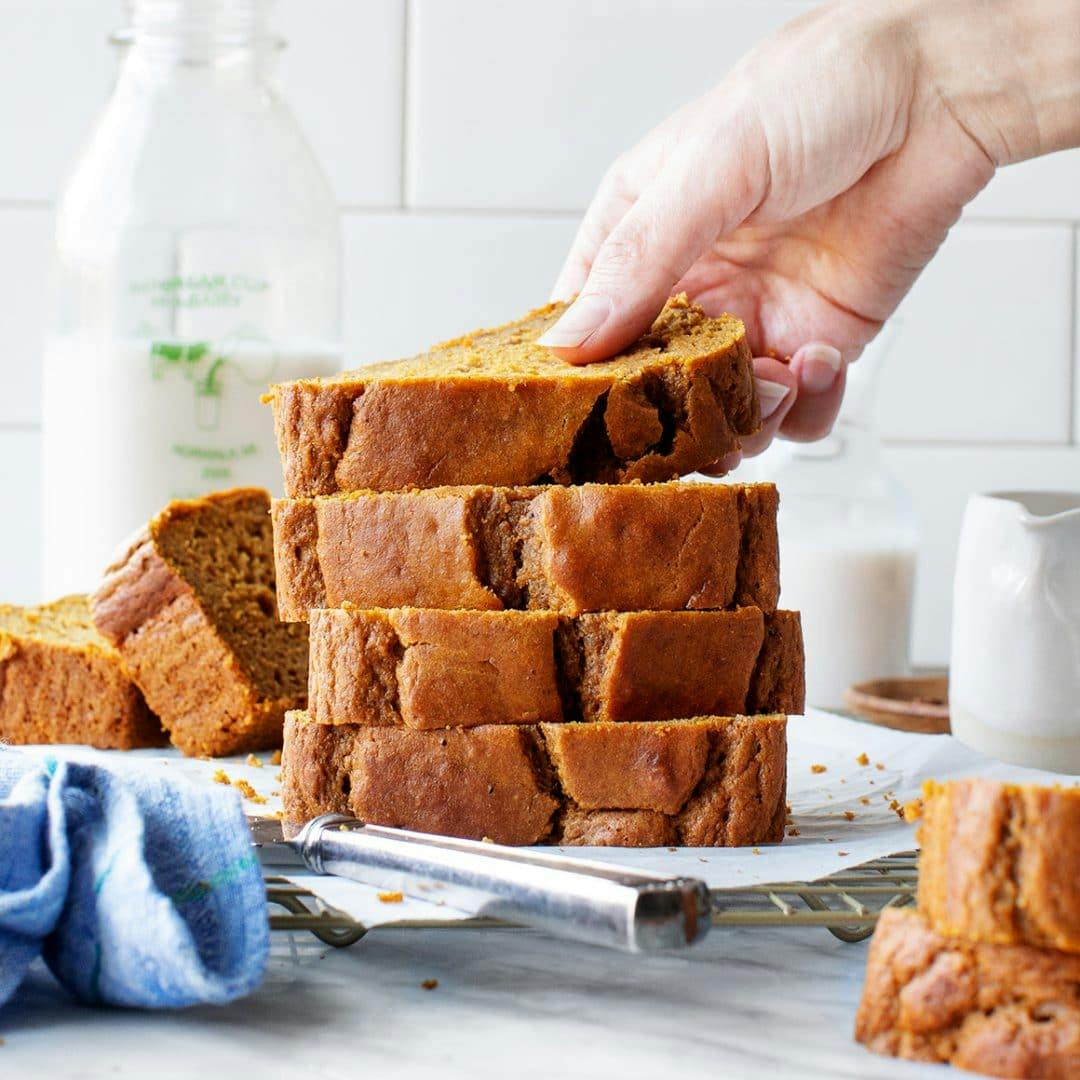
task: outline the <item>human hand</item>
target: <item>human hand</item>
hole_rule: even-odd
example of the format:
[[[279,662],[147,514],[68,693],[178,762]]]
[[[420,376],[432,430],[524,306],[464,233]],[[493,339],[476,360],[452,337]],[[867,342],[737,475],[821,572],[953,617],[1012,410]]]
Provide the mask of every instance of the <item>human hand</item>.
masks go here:
[[[744,58],[715,90],[671,116],[610,168],[584,218],[553,293],[557,299],[579,298],[541,340],[574,364],[607,358],[645,332],[671,292],[685,291],[709,313],[733,311],[747,323],[764,422],[761,433],[744,441],[743,454],[759,453],[777,433],[803,441],[827,434],[840,406],[847,364],[856,359],[899,303],[971,198],[987,183],[997,166],[1074,140],[1076,119],[1031,126],[1042,102],[1027,52],[1056,72],[1076,65],[1076,46],[1051,63],[1041,33],[1048,9],[1080,11],[1077,0],[849,0],[823,7],[791,23]],[[962,74],[969,67],[980,73],[994,63],[994,85],[984,91]]]

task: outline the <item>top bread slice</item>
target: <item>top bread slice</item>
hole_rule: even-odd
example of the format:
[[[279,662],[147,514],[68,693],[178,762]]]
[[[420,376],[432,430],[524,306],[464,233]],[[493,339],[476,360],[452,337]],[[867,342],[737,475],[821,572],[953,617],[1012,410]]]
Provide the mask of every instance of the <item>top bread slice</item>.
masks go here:
[[[162,745],[165,740],[161,727],[132,681],[117,650],[93,625],[89,600],[81,595],[70,596],[39,607],[0,606],[0,739],[13,744],[83,743],[102,749],[129,749]]]
[[[260,489],[238,489],[171,503],[138,534],[108,572],[92,603],[98,629],[117,646],[130,672],[177,747],[188,755],[219,756],[280,746],[285,711],[303,706],[306,699],[308,627],[278,622],[268,493]]]
[[[415,358],[374,365],[321,380],[305,380],[275,385],[270,391],[287,496],[304,497],[360,490],[388,491],[475,484],[498,486],[666,480],[714,464],[760,427],[760,411],[753,384],[750,350],[742,322],[728,314],[711,319],[683,296],[670,299],[649,332],[624,352],[607,361],[581,366],[570,365],[535,341],[560,317],[566,305],[550,304],[517,321],[446,342]]]

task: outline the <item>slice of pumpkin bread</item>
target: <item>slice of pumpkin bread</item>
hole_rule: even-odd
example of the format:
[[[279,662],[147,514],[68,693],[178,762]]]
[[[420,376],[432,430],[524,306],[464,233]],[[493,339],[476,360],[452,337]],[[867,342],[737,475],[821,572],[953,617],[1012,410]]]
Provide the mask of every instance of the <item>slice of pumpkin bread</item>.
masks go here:
[[[487,726],[429,731],[316,723],[305,713],[292,712],[286,720],[282,789],[286,819],[298,823],[324,813],[347,813],[366,822],[515,845],[552,844],[632,846],[734,846],[778,842],[783,839],[786,783],[786,722],[784,716],[708,717],[660,723],[545,724],[534,726]]]
[[[585,614],[573,619],[550,612],[506,611],[453,611],[426,609],[357,610],[349,608],[312,611],[309,709],[318,722],[427,729],[568,721],[651,721],[690,716],[802,712],[804,692],[803,650],[798,613],[779,611],[767,615],[755,608],[715,612],[646,612]]]
[[[403,490],[451,485],[610,482],[666,480],[712,464],[739,446],[739,440],[760,428],[760,411],[753,384],[750,350],[742,322],[728,314],[711,319],[682,295],[669,301],[648,333],[616,358],[584,366],[570,365],[535,341],[563,312],[564,304],[549,304],[515,322],[448,341],[412,359],[377,364],[324,379],[281,383],[270,390],[287,496],[301,497],[361,490]]]
[[[285,620],[307,620],[309,610],[351,603],[362,608],[425,607],[451,609],[550,609],[569,615],[606,610],[701,610],[748,606],[774,611],[779,598],[779,565],[776,522],[778,498],[775,486],[674,482],[658,484],[556,486],[519,488],[455,487],[396,493],[367,492],[308,499],[278,499],[272,504],[279,608]]]
[[[82,743],[102,749],[128,749],[158,746],[166,742],[163,731],[128,674],[118,651],[93,625],[89,600],[84,596],[72,596],[38,607],[0,606],[0,739],[12,744]]]
[[[969,1072],[998,1077],[1072,1079],[1080,1074],[1080,956],[1026,945],[1000,945],[940,935],[922,912],[886,907],[880,916],[869,950],[863,994],[856,1017],[855,1038],[876,1053],[928,1063],[947,1063]]]
[[[278,622],[275,592],[272,533],[267,492],[256,489],[235,489],[192,500],[172,502],[139,533],[108,572],[93,600],[94,618],[99,630],[117,646],[134,678],[175,744],[186,754],[218,756],[280,746],[285,711],[305,704],[307,669],[307,626]]]
[[[918,907],[935,931],[946,936],[996,944],[1029,945],[1080,953],[1080,788],[1012,784],[984,778],[967,778],[942,784],[927,782],[923,789],[923,814],[918,833],[920,848]]]

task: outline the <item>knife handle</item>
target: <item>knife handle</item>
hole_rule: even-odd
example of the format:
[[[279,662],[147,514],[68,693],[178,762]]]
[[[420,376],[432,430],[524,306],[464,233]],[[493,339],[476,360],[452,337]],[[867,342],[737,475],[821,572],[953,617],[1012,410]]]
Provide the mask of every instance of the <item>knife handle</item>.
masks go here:
[[[689,946],[704,937],[710,926],[710,896],[706,885],[698,879],[655,875],[543,852],[367,824],[339,815],[325,815],[309,822],[291,843],[306,865],[316,873],[336,875],[428,900],[437,900],[473,913],[533,927],[553,935],[636,953]]]

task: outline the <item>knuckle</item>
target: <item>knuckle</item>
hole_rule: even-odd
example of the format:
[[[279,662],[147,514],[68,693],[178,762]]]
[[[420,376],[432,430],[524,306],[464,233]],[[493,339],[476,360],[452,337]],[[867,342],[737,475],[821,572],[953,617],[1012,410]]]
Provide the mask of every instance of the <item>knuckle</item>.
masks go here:
[[[648,245],[644,236],[638,230],[622,230],[617,234],[610,236],[601,248],[596,263],[604,269],[619,273],[636,269],[646,262]]]

